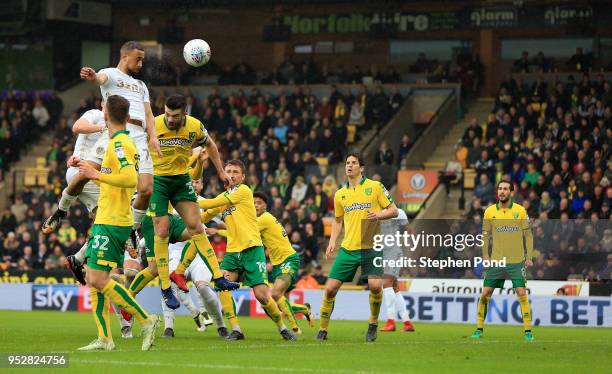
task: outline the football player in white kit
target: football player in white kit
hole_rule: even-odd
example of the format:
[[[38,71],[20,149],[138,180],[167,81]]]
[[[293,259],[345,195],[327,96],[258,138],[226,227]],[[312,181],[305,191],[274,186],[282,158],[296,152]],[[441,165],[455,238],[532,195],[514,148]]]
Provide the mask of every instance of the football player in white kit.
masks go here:
[[[395,321],[398,311],[404,325],[401,331],[408,332],[416,331],[410,319],[405,300],[399,289],[397,282],[401,269],[398,267],[385,267],[383,278],[383,300],[387,313],[387,324],[379,331],[386,332],[396,331]],[[408,218],[403,209],[398,209],[398,216],[390,220],[384,221],[381,226],[381,234],[388,235],[394,235],[398,232],[402,233],[407,228],[408,222]],[[403,252],[401,247],[394,246],[383,249],[383,260],[397,260],[403,257]]]
[[[93,155],[95,145],[101,137],[106,136],[108,132],[104,118],[104,110],[92,109],[83,114],[74,124],[72,130],[77,136],[73,154],[67,162],[68,168],[66,174],[66,179],[68,183],[79,174],[78,162],[82,159],[93,161],[99,166],[102,160]],[[134,277],[142,267],[140,257],[135,249],[126,250],[122,268],[125,275],[125,282],[120,278],[119,269],[113,269],[111,276],[115,281],[129,285]],[[94,219],[100,192],[100,186],[89,180],[77,198],[87,207],[90,218]],[[66,265],[81,284],[86,285],[83,267],[87,245],[86,242],[80,250],[73,255],[66,256]],[[121,325],[122,338],[132,338],[131,324],[123,319],[117,306],[113,306]],[[101,105],[104,107],[104,100]]]
[[[154,118],[151,108],[148,89],[142,81],[134,78],[129,74],[136,74],[141,70],[144,58],[144,48],[138,42],[130,41],[124,43],[120,50],[121,58],[116,68],[105,68],[96,73],[91,67],[83,67],[80,72],[81,79],[87,80],[100,87],[103,98],[113,95],[122,96],[130,102],[129,119],[126,127],[138,150],[139,156],[139,168],[138,195],[133,204],[134,228],[138,228],[142,218],[146,212],[152,192],[153,180],[153,165],[150,152],[161,152],[154,125]],[[88,180],[83,177],[75,177],[63,192],[57,210],[44,223],[42,229],[43,233],[49,234],[55,230],[66,215],[67,210],[80,193]],[[109,140],[108,136],[102,136],[93,147],[93,153],[85,160],[90,161],[101,160]],[[138,245],[133,234],[131,240],[134,248]]]

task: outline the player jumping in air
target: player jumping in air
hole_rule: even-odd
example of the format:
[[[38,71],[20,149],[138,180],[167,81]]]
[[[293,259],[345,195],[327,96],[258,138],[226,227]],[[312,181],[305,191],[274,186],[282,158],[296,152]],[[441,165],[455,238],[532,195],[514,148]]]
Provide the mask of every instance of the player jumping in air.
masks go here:
[[[275,322],[283,339],[288,340],[297,340],[296,336],[286,328],[282,321],[282,315],[277,304],[269,294],[269,289],[266,283],[268,279],[265,254],[257,223],[257,219],[252,192],[248,186],[243,183],[245,179],[245,166],[240,160],[229,160],[225,166],[225,171],[231,179],[234,186],[212,199],[206,199],[199,201],[200,208],[207,211],[202,214],[202,222],[207,222],[220,213],[227,227],[228,237],[227,251],[220,266],[225,276],[234,282],[242,275],[244,279],[244,284],[252,288],[255,296],[271,319]],[[229,340],[243,340],[244,336],[240,328],[236,314],[233,297],[229,291],[221,291],[220,297],[224,313],[229,320],[233,330],[228,337]],[[190,259],[184,258],[182,263],[188,265]]]
[[[332,223],[332,230],[325,256],[327,260],[335,250],[336,241],[344,223],[345,233],[340,250],[330,271],[321,306],[320,319],[320,327],[316,340],[327,340],[329,322],[333,310],[336,295],[342,284],[353,280],[357,270],[361,266],[362,276],[367,276],[370,293],[370,313],[369,324],[366,336],[366,342],[374,342],[377,337],[378,320],[382,299],[382,283],[383,267],[375,267],[374,260],[382,254],[373,250],[373,236],[379,232],[379,220],[389,219],[398,216],[398,209],[383,184],[364,177],[364,164],[359,155],[355,153],[351,153],[346,157],[345,170],[348,182],[336,191],[334,198],[335,219]]]
[[[138,195],[134,201],[132,211],[135,229],[139,228],[141,219],[146,212],[153,189],[153,164],[150,153],[160,154],[160,149],[154,126],[154,120],[151,108],[148,89],[143,81],[135,79],[131,75],[139,72],[142,68],[144,57],[144,47],[135,41],[128,41],[122,45],[120,50],[121,58],[116,68],[108,68],[102,69],[97,73],[92,68],[83,67],[80,72],[81,79],[87,80],[100,87],[101,93],[103,98],[113,95],[120,95],[130,102],[130,114],[126,129],[137,148],[140,158],[139,162]],[[82,191],[89,179],[77,174],[70,182],[63,192],[56,211],[46,219],[41,229],[44,234],[49,234],[57,228],[72,203]],[[101,136],[92,148],[93,152],[85,160],[100,164],[109,140],[109,136]],[[137,248],[136,235],[134,231],[131,235],[131,248]],[[71,269],[79,266],[82,261],[78,263],[71,263]]]
[[[484,211],[482,234],[484,243],[482,249],[483,260],[506,260],[506,267],[493,266],[486,269],[483,289],[478,303],[477,314],[477,329],[471,337],[480,340],[483,336],[484,321],[486,316],[489,301],[495,288],[503,288],[506,277],[510,278],[520,304],[524,326],[524,341],[533,341],[534,337],[531,330],[531,312],[526,287],[526,277],[525,266],[532,266],[533,250],[533,238],[529,218],[524,207],[512,201],[513,184],[503,180],[498,183],[497,188],[498,201]],[[492,240],[492,250],[489,256],[489,246]]]
[[[98,338],[78,350],[114,350],[109,317],[109,300],[136,317],[141,325],[143,341],[142,350],[149,350],[153,343],[159,320],[157,316],[148,314],[129,293],[126,289],[111,278],[109,272],[123,262],[125,242],[129,239],[133,224],[133,217],[130,210],[130,200],[137,185],[138,153],[132,140],[128,137],[125,125],[129,118],[129,102],[121,96],[113,95],[106,98],[105,115],[111,139],[106,148],[100,172],[85,161],[79,162],[79,173],[88,179],[100,184],[100,194],[97,213],[87,251],[87,283],[90,287],[92,311],[98,330]]]
[[[169,308],[175,309],[179,306],[178,301],[173,304],[174,297],[171,289],[170,276],[168,269],[168,251],[169,229],[168,208],[170,203],[182,218],[191,236],[192,250],[201,254],[205,259],[212,273],[217,289],[230,290],[238,288],[239,284],[229,281],[222,276],[216,256],[200,222],[200,211],[189,171],[189,160],[194,146],[201,145],[205,147],[208,155],[217,169],[222,182],[227,183],[229,179],[223,169],[217,148],[201,122],[185,113],[186,100],[184,96],[175,94],[167,98],[165,105],[165,113],[155,118],[155,131],[158,136],[162,154],[153,154],[154,174],[154,191],[149,207],[149,213],[153,218],[155,233],[155,258],[158,274],[161,282],[162,294]],[[185,281],[183,268],[179,275],[174,274],[173,279],[181,289],[188,293]]]

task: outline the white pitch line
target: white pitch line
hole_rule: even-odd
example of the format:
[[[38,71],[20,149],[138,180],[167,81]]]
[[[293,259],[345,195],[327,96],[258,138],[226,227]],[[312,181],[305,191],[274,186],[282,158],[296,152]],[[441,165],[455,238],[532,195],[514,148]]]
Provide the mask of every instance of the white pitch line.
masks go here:
[[[175,363],[168,363],[145,361],[139,361],[95,360],[71,359],[69,362],[91,364],[113,364],[125,366],[158,366],[163,367],[167,366],[176,368],[177,367],[204,369],[221,369],[225,370],[229,369],[242,370],[279,371],[284,372],[301,372],[324,373],[371,374],[395,374],[394,372],[360,371],[341,369],[318,369],[300,368],[280,367],[254,366],[218,364]]]

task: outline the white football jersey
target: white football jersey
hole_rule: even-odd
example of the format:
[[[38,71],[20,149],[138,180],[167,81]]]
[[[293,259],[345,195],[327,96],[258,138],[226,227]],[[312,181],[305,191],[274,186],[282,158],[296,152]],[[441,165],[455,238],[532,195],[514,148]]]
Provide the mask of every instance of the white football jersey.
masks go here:
[[[102,96],[106,98],[111,95],[118,95],[123,97],[130,102],[129,114],[131,118],[142,121],[144,128],[145,124],[145,115],[144,102],[150,102],[149,92],[144,82],[122,72],[116,68],[107,68],[99,70],[99,73],[105,73],[109,79],[100,87]]]
[[[98,140],[105,130],[93,133],[85,134],[79,134],[75,143],[74,148],[73,155],[78,157],[82,159],[85,159],[86,154],[92,149],[97,140]],[[85,119],[92,124],[97,125],[105,125],[104,115],[102,111],[97,109],[91,109],[84,113],[81,117]]]

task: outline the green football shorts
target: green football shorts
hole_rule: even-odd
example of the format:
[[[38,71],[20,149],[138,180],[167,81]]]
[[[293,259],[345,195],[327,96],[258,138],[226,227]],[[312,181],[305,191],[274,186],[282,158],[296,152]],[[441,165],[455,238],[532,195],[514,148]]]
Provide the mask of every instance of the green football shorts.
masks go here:
[[[336,279],[342,282],[351,282],[356,274],[357,269],[361,266],[363,277],[373,276],[382,277],[385,268],[375,266],[375,259],[380,258],[379,262],[382,266],[382,251],[376,251],[372,249],[366,249],[350,251],[342,247],[341,248],[333,264],[329,274],[329,278]]]
[[[290,291],[294,289],[296,284],[297,274],[300,267],[300,259],[298,253],[294,253],[286,258],[283,262],[277,265],[273,265],[272,272],[272,277],[274,281],[280,276],[284,274],[290,276],[291,282],[287,290]]]
[[[268,279],[264,246],[255,246],[243,250],[242,252],[226,252],[223,260],[220,266],[221,269],[237,273],[244,277],[243,285],[251,287],[261,284],[267,283]]]
[[[92,235],[89,241],[86,252],[87,264],[90,268],[98,270],[108,271],[123,265],[125,249],[125,243],[129,238],[132,230],[132,226],[117,226],[101,224],[94,224],[92,230]]]
[[[190,174],[181,174],[183,175],[169,176],[154,176],[153,191],[149,206],[149,212],[155,216],[160,217],[168,214],[168,204],[170,203],[174,206],[181,201],[191,201],[196,202],[197,198],[195,191],[192,185],[192,180]]]
[[[141,222],[141,231],[145,240],[146,250],[146,257],[149,259],[155,257],[154,244],[154,227],[152,217],[145,215]],[[169,215],[169,243],[174,243],[178,242],[186,226],[182,218],[174,215]]]
[[[506,278],[511,279],[513,288],[522,287],[526,287],[526,271],[524,262],[520,262],[522,263],[508,264],[504,267],[491,267],[485,270],[484,287],[503,288]]]

